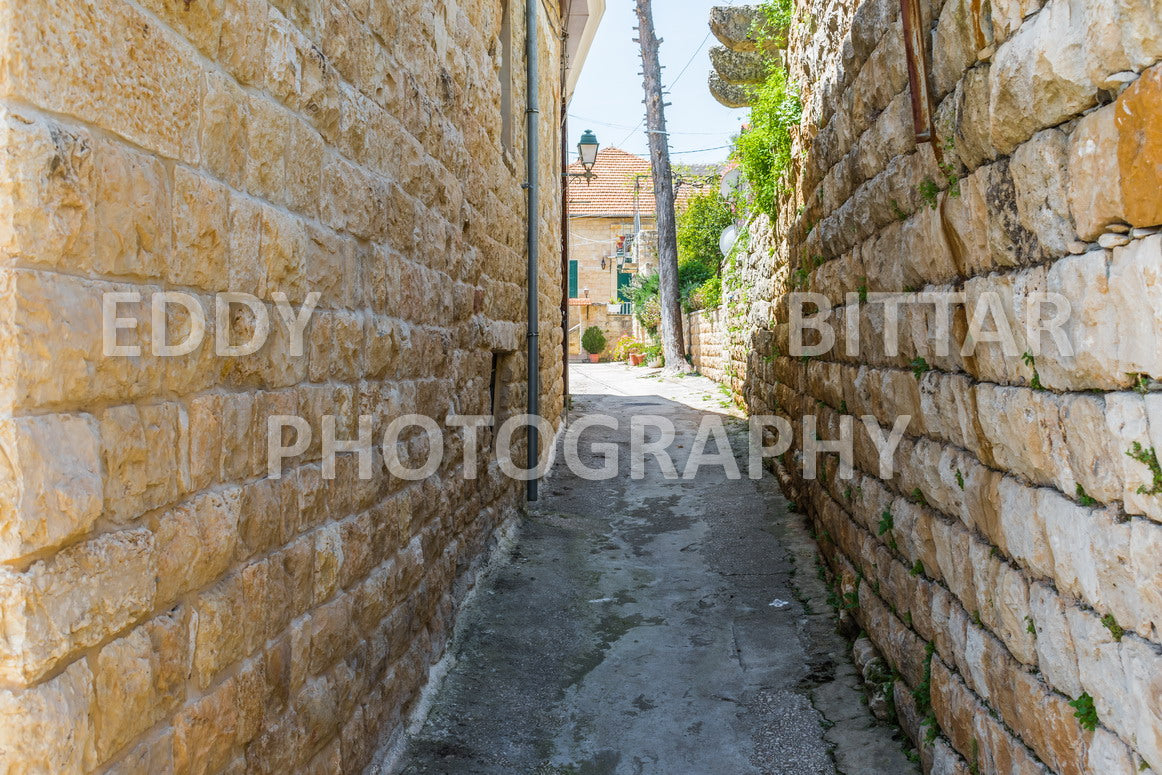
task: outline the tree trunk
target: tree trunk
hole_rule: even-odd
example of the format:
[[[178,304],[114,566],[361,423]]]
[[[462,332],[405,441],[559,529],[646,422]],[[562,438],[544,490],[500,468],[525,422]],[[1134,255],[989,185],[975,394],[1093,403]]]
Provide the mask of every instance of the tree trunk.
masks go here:
[[[685,359],[678,277],[675,208],[675,195],[664,113],[663,92],[659,59],[659,43],[653,25],[651,0],[636,0],[636,4],[643,69],[646,115],[656,207],[656,220],[658,243],[658,261],[661,314],[660,332],[666,371],[671,373],[693,371]]]

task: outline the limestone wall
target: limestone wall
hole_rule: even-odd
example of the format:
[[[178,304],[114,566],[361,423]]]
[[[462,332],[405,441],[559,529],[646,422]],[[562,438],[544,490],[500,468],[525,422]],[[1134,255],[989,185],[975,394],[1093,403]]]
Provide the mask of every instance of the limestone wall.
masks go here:
[[[359,414],[372,416],[376,440],[388,420],[406,413],[465,414],[524,411],[523,3],[512,3],[511,97],[502,100],[501,2],[318,0],[22,0],[0,3],[0,417],[0,771],[27,773],[359,772],[400,724],[445,643],[452,615],[493,532],[519,505],[522,489],[488,461],[492,433],[481,432],[478,477],[464,478],[462,443],[454,433],[436,475],[414,483],[386,475],[377,456],[372,477],[361,478],[355,454],[340,454],[332,473],[321,458],[324,415],[334,415],[338,440],[356,438]],[[555,3],[547,2],[540,37],[543,67],[542,353],[545,415],[560,417],[559,198],[560,27]],[[256,294],[271,319],[270,341],[251,356],[218,358],[211,343],[220,326],[243,342],[256,325],[253,313],[237,307],[218,324],[211,295],[223,290]],[[207,339],[189,355],[162,358],[150,351],[150,332],[168,320],[171,344],[185,339],[192,317],[176,304],[151,317],[150,305],[161,291],[182,292],[205,308]],[[279,414],[305,417],[314,435],[306,451],[267,471],[267,418]],[[116,313],[133,321],[115,344],[144,346],[132,358],[102,354],[102,304],[110,292],[141,293]],[[297,310],[311,291],[321,294],[298,355],[272,301],[278,292]],[[401,441],[402,459],[414,467],[429,448],[414,432]],[[511,112],[512,136],[504,149],[502,105]]]
[[[746,358],[735,358],[740,350],[732,345],[729,329],[730,317],[725,307],[686,313],[685,344],[693,365],[698,372],[735,390],[740,390],[744,382]]]
[[[840,608],[868,633],[895,672],[894,697],[901,724],[920,748],[927,771],[943,773],[1130,773],[1162,768],[1162,473],[1143,463],[1162,443],[1162,239],[1158,192],[1162,189],[1162,7],[1154,0],[1115,2],[922,2],[943,170],[929,145],[915,144],[898,1],[817,0],[798,4],[788,57],[791,78],[803,88],[804,110],[793,185],[774,224],[752,223],[749,253],[740,258],[740,276],[754,296],[734,321],[748,328],[748,370],[743,392],[752,414],[778,413],[793,421],[796,441],[776,466],[792,499],[811,516]],[[995,290],[1020,355],[1033,349],[1025,327],[1036,291],[1062,293],[1073,309],[1065,328],[1078,353],[1068,358],[1052,346],[1033,359],[1003,355],[997,343],[981,343],[970,357],[958,354],[969,322],[961,304],[942,331],[930,303],[901,306],[899,352],[884,348],[885,307],[860,297],[886,291],[904,294],[955,290],[972,302]],[[837,309],[838,347],[820,356],[790,357],[787,294],[794,289],[823,293]],[[854,415],[854,479],[839,479],[835,454],[814,480],[804,477],[804,415],[817,416],[822,440],[840,437],[840,415]],[[888,478],[860,416],[871,416],[885,434],[904,415],[912,417]],[[842,342],[844,323],[857,314],[861,345],[849,354]]]

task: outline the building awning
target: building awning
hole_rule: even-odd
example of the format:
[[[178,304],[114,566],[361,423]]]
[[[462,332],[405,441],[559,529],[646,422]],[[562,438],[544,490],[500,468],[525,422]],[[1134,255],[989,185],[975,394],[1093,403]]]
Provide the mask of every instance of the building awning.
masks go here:
[[[567,103],[574,91],[604,13],[606,4],[605,0],[567,0],[565,26],[567,35],[566,48],[566,69],[565,99]]]

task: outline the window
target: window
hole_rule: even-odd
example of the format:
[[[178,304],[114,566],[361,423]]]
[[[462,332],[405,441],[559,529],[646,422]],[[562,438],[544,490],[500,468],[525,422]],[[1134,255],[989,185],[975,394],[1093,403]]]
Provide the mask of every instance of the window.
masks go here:
[[[570,260],[568,274],[568,290],[569,298],[578,298],[578,260]]]
[[[513,129],[512,58],[513,52],[512,39],[511,0],[502,0],[502,15],[499,52],[500,58],[501,120],[501,140],[503,149],[510,152],[513,148]]]
[[[492,362],[489,386],[489,404],[488,409],[493,419],[490,429],[494,431],[507,419],[506,409],[509,405],[509,386],[512,380],[512,352],[494,351],[492,355]],[[485,446],[491,446],[491,436],[489,436]]]

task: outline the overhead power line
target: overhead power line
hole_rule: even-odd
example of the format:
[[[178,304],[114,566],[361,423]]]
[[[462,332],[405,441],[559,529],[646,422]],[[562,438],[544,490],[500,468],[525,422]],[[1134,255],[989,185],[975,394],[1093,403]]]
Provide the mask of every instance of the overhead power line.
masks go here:
[[[676,77],[664,88],[668,90],[672,89],[687,71],[695,59],[701,52],[713,33],[709,31],[698,47],[688,60]],[[645,121],[644,115],[639,121],[621,141],[618,147],[624,146],[639,130]],[[670,134],[695,135],[718,135],[719,133],[670,132]],[[737,0],[727,0],[726,5],[733,6]],[[681,151],[673,153],[691,153],[699,151]],[[708,150],[718,150],[716,149],[704,149]]]

